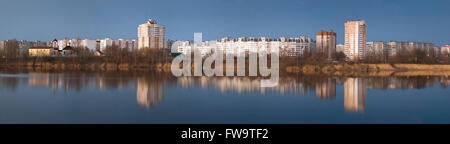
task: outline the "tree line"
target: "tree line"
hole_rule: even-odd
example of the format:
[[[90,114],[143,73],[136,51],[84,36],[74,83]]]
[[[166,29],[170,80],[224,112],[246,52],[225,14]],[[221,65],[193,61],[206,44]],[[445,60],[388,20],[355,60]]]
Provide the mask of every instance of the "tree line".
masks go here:
[[[131,64],[146,63],[150,64],[171,62],[172,56],[169,48],[155,49],[151,48],[133,49],[123,49],[115,45],[106,47],[101,53],[101,56],[96,55],[97,51],[92,51],[84,47],[75,47],[73,50],[73,57],[61,58],[52,58],[57,59],[68,60],[73,62],[84,63],[88,63],[94,61],[113,63],[127,63]],[[385,52],[380,52],[376,53],[374,52],[366,54],[365,58],[357,62],[356,63],[403,63],[426,64],[450,64],[449,54],[438,54],[431,50],[416,49],[412,50],[400,50],[393,56],[389,55]],[[282,56],[280,62],[289,63],[294,65],[311,64],[317,64],[317,65],[333,63],[354,63],[356,62],[350,62],[346,60],[346,55],[342,52],[337,52],[333,54],[331,59],[323,54],[306,52],[298,56]],[[3,64],[14,61],[23,61],[41,59],[53,59],[48,57],[32,58],[28,57],[28,50],[20,50],[18,42],[14,39],[7,41],[4,49],[0,49],[0,53],[1,63]]]

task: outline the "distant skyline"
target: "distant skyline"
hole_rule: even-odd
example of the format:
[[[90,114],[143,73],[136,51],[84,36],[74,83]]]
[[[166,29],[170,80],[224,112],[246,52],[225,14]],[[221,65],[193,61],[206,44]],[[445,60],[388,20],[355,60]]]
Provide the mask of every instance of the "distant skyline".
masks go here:
[[[202,0],[192,1],[170,0],[45,0],[1,0],[0,5],[4,6],[0,10],[0,39],[5,40],[15,38],[19,40],[31,40],[50,41],[54,39],[73,38],[89,38],[93,39],[110,37],[111,38],[137,39],[137,26],[145,22],[150,18],[166,26],[166,39],[175,40],[193,40],[194,32],[203,32],[203,40],[215,40],[226,36],[231,37],[251,36],[256,37],[264,36],[275,38],[282,36],[289,37],[308,36],[314,39],[320,30],[334,30],[337,34],[337,43],[342,44],[344,40],[344,23],[348,20],[354,20],[363,19],[367,21],[367,41],[416,41],[431,42],[440,46],[448,44],[450,40],[450,15],[450,0],[435,0],[431,1],[421,0],[281,0],[277,1],[271,0]]]

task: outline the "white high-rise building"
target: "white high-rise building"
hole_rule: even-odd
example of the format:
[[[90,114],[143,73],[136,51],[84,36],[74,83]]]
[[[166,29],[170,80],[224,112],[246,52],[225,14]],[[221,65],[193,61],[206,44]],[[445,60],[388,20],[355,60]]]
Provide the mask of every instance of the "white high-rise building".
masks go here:
[[[138,41],[139,45],[138,47],[139,49],[146,48],[162,48],[166,47],[165,36],[165,26],[158,24],[154,21],[150,19],[144,24],[140,24],[138,27]]]
[[[365,58],[366,52],[366,22],[365,20],[362,20],[358,21],[347,21],[345,24],[345,53],[347,57],[347,60],[352,61],[358,61]]]

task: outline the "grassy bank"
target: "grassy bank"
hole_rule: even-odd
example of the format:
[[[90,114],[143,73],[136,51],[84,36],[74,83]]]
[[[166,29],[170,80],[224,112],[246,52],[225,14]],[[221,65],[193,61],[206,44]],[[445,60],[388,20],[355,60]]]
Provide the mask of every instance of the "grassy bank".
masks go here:
[[[0,70],[25,70],[48,71],[128,71],[132,70],[153,71],[163,71],[170,72],[170,64],[167,59],[161,60],[138,59],[134,60],[122,61],[112,61],[105,58],[99,57],[75,58],[50,58],[33,58],[19,59],[4,61],[0,61]]]
[[[124,61],[112,61],[99,57],[89,57],[85,58],[33,58],[10,60],[6,61],[2,60],[0,63],[0,70],[17,70],[40,71],[108,71],[112,72],[117,71],[145,71],[166,72],[170,72],[171,66],[171,59],[140,59]],[[339,64],[306,64],[295,61],[280,60],[280,71],[281,75],[285,74],[294,75],[302,74],[307,75],[322,75],[345,76],[391,76],[395,75],[404,76],[446,76],[450,75],[450,65],[442,64],[347,64],[343,63]],[[236,72],[237,66],[235,63],[234,68]],[[245,65],[248,69],[248,60]],[[227,68],[224,64],[224,73]]]
[[[308,75],[314,75],[321,74],[325,75],[342,76],[446,76],[450,75],[450,65],[438,64],[328,64],[323,66],[315,65],[291,66],[285,68],[287,73],[300,73]]]

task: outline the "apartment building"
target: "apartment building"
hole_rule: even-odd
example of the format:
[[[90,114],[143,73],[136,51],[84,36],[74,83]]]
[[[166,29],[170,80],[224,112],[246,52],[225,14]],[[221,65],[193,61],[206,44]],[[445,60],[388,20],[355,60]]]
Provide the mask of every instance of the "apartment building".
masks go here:
[[[336,51],[336,33],[332,31],[328,32],[321,30],[323,31],[318,32],[317,34],[316,43],[316,47],[317,53],[318,53],[322,54],[330,59],[333,57]]]
[[[366,52],[366,36],[366,21],[364,20],[359,20],[357,21],[347,21],[345,24],[345,53],[347,57],[347,60],[352,61],[358,61],[365,58]]]
[[[139,44],[138,48],[140,49],[145,48],[163,48],[167,46],[166,44],[165,37],[165,26],[163,25],[157,24],[157,22],[152,20],[153,19],[149,19],[146,24],[140,24],[138,27],[138,42]]]

